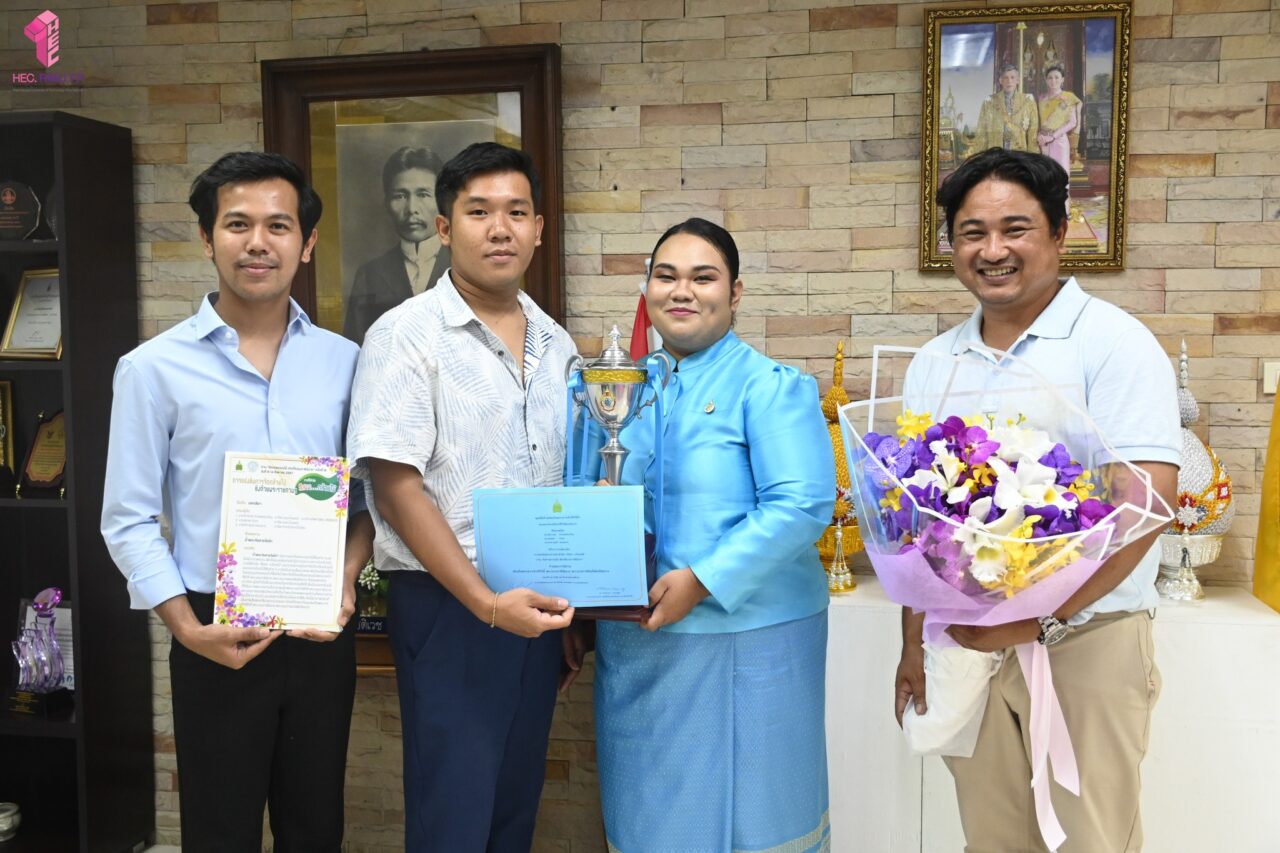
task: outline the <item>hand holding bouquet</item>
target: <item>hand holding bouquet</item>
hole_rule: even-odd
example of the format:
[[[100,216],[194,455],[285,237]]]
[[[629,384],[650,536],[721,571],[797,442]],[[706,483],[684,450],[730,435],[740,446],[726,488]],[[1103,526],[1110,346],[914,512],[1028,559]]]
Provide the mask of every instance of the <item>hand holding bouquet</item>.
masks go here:
[[[892,347],[875,348],[871,388],[881,388],[880,359],[887,352],[913,354],[903,396],[854,402],[840,408],[854,499],[867,554],[890,599],[925,615],[924,632],[930,707],[923,719],[932,751],[972,755],[995,656],[958,649],[945,630],[949,625],[993,626],[1051,615],[1116,551],[1168,522],[1173,516],[1143,470],[1118,456],[1083,407],[1083,389],[1057,387],[1015,357],[991,351],[954,355]],[[1046,647],[1034,642],[1015,647],[1030,692],[1033,787],[1042,836],[1052,850],[1066,838],[1052,808],[1048,786],[1050,758],[1055,781],[1078,794],[1078,768],[1052,681]]]

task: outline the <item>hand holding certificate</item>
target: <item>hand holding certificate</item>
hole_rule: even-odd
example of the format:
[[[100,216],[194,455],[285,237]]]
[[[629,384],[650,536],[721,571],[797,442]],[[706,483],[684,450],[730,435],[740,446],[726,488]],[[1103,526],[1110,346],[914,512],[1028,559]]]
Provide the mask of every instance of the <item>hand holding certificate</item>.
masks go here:
[[[545,595],[566,598],[574,608],[618,608],[614,613],[585,613],[579,609],[578,614],[637,619],[649,599],[644,542],[643,489],[637,485],[610,488],[580,487],[475,490],[474,499],[477,565],[483,579],[495,592],[524,587]]]
[[[230,452],[226,453],[214,613],[214,623],[245,627],[258,626],[280,629],[317,628],[334,632],[341,630],[336,620],[342,603],[344,561],[348,512],[349,466],[344,458]]]

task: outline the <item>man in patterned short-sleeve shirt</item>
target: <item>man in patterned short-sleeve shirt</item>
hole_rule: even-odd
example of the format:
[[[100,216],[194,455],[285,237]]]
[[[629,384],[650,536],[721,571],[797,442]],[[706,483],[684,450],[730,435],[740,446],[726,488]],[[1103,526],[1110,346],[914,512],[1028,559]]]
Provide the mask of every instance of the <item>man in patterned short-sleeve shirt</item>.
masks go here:
[[[542,232],[538,179],[527,154],[492,143],[477,143],[447,162],[437,180],[437,230],[454,263],[431,290],[404,302],[381,317],[367,332],[354,383],[348,452],[357,461],[353,473],[371,485],[370,505],[376,529],[375,561],[391,578],[389,622],[403,721],[406,846],[409,851],[528,851],[532,840],[560,662],[560,630],[573,619],[568,602],[521,589],[495,594],[477,574],[471,497],[474,489],[552,486],[561,484],[566,440],[566,362],[575,353],[571,338],[518,287]]]

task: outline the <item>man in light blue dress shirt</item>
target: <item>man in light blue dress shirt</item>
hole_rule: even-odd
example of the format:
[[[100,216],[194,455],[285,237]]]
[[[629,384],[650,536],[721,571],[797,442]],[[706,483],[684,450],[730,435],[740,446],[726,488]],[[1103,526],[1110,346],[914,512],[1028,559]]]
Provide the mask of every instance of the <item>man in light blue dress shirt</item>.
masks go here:
[[[1170,361],[1150,331],[1121,309],[1086,294],[1073,277],[1063,280],[1057,275],[1066,232],[1066,175],[1059,164],[1044,155],[993,148],[968,160],[939,190],[958,278],[980,303],[971,318],[929,342],[909,366],[903,388],[904,403],[932,398],[945,383],[951,356],[995,360],[986,347],[1015,355],[1059,388],[1081,388],[1088,414],[1119,458],[1149,473],[1152,487],[1171,507],[1174,503],[1181,446],[1175,382]],[[1139,766],[1146,751],[1149,721],[1160,687],[1151,641],[1151,609],[1156,606],[1157,529],[1119,550],[1054,613],[994,627],[952,626],[947,630],[962,647],[991,653],[1036,640],[1049,648],[1054,681],[1080,768],[1080,797],[1053,785],[1052,802],[1068,838],[1061,853],[1118,853],[1142,848]],[[1016,656],[1008,651],[994,678],[973,757],[945,759],[955,779],[968,853],[1027,853],[1045,850],[1036,821],[1027,748],[1030,736],[1030,699]],[[921,643],[924,614],[903,613],[904,644],[895,686],[898,721],[908,703],[926,714],[928,698]]]
[[[190,202],[198,217],[203,248],[218,274],[218,291],[205,296],[197,313],[121,358],[115,376],[102,531],[112,557],[126,578],[133,608],[155,610],[173,634],[170,663],[183,850],[259,853],[264,809],[268,804],[276,851],[339,851],[342,841],[345,758],[354,691],[354,579],[372,551],[372,526],[357,487],[352,487],[340,635],[309,628],[281,633],[212,623],[224,456],[227,450],[341,457],[357,345],[315,326],[288,294],[298,266],[311,258],[322,204],[298,167],[282,155],[247,153],[226,154],[194,181]],[[172,528],[172,548],[160,530],[162,513]]]

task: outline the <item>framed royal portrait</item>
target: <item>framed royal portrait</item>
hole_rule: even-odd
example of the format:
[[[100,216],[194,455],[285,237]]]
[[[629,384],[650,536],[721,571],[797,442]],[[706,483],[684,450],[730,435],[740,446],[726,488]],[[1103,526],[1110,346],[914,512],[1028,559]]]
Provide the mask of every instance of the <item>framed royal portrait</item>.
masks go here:
[[[1131,35],[1131,5],[1126,2],[1093,2],[1037,6],[928,9],[925,14],[921,163],[921,270],[949,270],[952,266],[945,217],[935,200],[937,189],[968,157],[992,147],[1039,152],[1061,163],[1068,177],[1067,232],[1061,267],[1070,270],[1115,271],[1124,267],[1126,127]]]
[[[542,239],[522,286],[549,315],[563,323],[560,78],[558,45],[523,45],[380,55],[265,61],[262,68],[265,149],[289,155],[305,169],[325,204],[312,264],[302,265],[293,285],[293,296],[317,324],[361,343],[368,326],[390,307],[434,285],[448,266],[448,252],[436,235],[435,179],[443,163],[473,142],[494,141],[529,153],[542,183],[539,211],[545,221]]]
[[[41,359],[60,359],[62,348],[62,331],[60,299],[60,272],[57,268],[25,270],[22,274],[3,334],[0,338],[0,358]]]

